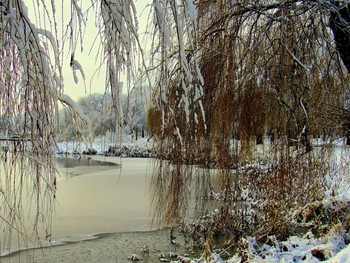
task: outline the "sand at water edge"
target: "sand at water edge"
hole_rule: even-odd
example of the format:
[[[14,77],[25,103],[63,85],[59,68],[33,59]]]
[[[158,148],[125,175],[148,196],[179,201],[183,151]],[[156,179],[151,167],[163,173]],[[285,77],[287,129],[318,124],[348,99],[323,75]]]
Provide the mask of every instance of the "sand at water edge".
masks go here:
[[[84,263],[91,262],[112,263],[133,262],[127,258],[136,253],[142,260],[142,262],[160,262],[159,257],[162,254],[169,255],[170,252],[175,252],[182,255],[186,252],[184,246],[184,241],[182,237],[178,235],[176,239],[180,246],[173,245],[170,241],[170,229],[161,230],[146,232],[134,232],[109,234],[101,235],[95,239],[41,249],[33,249],[26,251],[22,251],[10,256],[0,258],[0,262],[10,263],[19,262],[52,263]],[[142,257],[141,249],[146,245],[149,247],[149,257]]]

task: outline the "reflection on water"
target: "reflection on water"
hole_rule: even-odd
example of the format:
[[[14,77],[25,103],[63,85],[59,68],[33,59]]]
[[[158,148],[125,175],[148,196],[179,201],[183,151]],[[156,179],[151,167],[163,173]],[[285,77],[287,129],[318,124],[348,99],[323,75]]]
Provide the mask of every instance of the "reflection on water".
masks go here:
[[[95,159],[101,157],[96,157],[92,158],[83,156],[78,158],[67,158],[64,156],[58,156],[56,159],[56,163],[58,167],[60,172],[59,176],[75,176],[93,173],[97,171],[102,172],[100,171],[105,171],[115,169],[119,169],[121,167],[119,163],[116,163],[116,159],[113,161],[105,159],[107,158],[101,159]]]
[[[171,190],[166,184],[159,190],[155,192],[150,191],[151,177],[150,159],[138,158],[130,158],[122,159],[115,157],[94,156],[93,159],[87,158],[75,159],[57,158],[58,172],[55,212],[53,216],[51,242],[49,243],[45,238],[45,232],[40,233],[41,245],[47,245],[77,242],[77,241],[95,238],[94,234],[151,230],[151,223],[154,215],[151,210],[151,199],[155,197],[160,198],[166,203],[167,196],[158,195]],[[193,175],[193,181],[189,180],[183,185],[189,190],[184,193],[190,195],[186,200],[190,202],[189,207],[191,212],[189,217],[193,216],[196,192],[191,190],[194,184],[207,182],[204,177],[208,171],[204,171]],[[216,200],[206,204],[205,210],[211,210],[221,205]],[[212,179],[218,179],[215,170],[210,170]],[[14,237],[11,251],[16,250],[17,241]],[[31,221],[25,221],[28,229],[32,228]],[[187,172],[194,172],[188,165],[188,169]],[[218,182],[212,181],[214,187]],[[202,171],[197,168],[197,172]]]
[[[151,200],[161,192],[154,192],[150,191],[152,172],[150,159],[138,158],[126,158],[94,156],[93,159],[86,158],[76,159],[57,158],[58,174],[56,199],[52,225],[52,232],[50,237],[51,243],[46,240],[45,229],[39,238],[43,241],[42,245],[74,242],[79,240],[91,238],[93,234],[133,231],[146,231],[152,229],[151,223],[154,218],[151,209]],[[194,195],[195,193],[191,191],[191,184],[185,185],[188,193]],[[27,229],[31,229],[33,223],[29,220],[25,221]],[[11,251],[16,250],[17,241],[14,237]],[[198,182],[204,182],[202,173],[198,177]],[[162,198],[166,202],[166,196],[159,195],[158,198]],[[189,210],[193,212],[192,208],[195,203],[191,203]],[[165,184],[163,190],[170,190]],[[188,201],[195,200],[193,195]],[[210,205],[217,206],[215,202]],[[35,204],[35,199],[30,201]]]
[[[56,158],[56,163],[60,166],[66,168],[70,168],[78,166],[113,166],[113,168],[117,166],[119,166],[120,165],[114,162],[97,160],[93,159],[89,157],[75,158],[68,158],[61,156],[60,156]]]

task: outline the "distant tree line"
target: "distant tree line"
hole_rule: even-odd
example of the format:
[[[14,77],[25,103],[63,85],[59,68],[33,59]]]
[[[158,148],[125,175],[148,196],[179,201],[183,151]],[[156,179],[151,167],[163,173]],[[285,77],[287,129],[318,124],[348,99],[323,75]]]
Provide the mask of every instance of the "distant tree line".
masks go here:
[[[79,97],[77,101],[83,112],[90,118],[92,125],[92,132],[93,138],[103,136],[107,134],[112,134],[116,132],[116,115],[112,106],[112,98],[110,93],[94,93],[83,97]],[[146,125],[145,108],[144,101],[139,96],[136,91],[133,91],[128,94],[122,94],[120,98],[122,106],[124,110],[123,118],[123,122],[120,124],[125,135],[132,135],[136,141],[140,137],[144,138],[148,134]],[[61,108],[59,115],[59,140],[80,140],[81,138],[80,134],[82,130],[87,129],[87,127],[77,127],[77,124],[70,110],[66,108]]]

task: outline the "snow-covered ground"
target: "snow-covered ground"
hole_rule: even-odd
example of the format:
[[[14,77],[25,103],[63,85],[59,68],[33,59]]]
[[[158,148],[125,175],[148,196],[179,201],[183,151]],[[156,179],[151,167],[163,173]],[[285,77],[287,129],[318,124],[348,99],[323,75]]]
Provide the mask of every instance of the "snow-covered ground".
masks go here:
[[[225,262],[229,263],[244,262],[318,262],[323,261],[331,263],[350,263],[350,233],[345,232],[341,225],[336,224],[328,234],[320,238],[315,238],[310,231],[301,237],[291,235],[287,241],[279,241],[271,237],[269,245],[265,244],[261,245],[252,237],[246,237],[243,243],[243,249],[227,261],[223,261],[218,254],[212,253],[210,259],[193,260],[185,262]],[[331,171],[326,182],[326,188],[325,199],[321,202],[325,204],[332,202],[333,203],[340,202],[350,204],[350,149],[343,147],[337,146],[332,157],[334,160]],[[118,147],[125,150],[120,152],[121,156],[138,156],[151,157],[152,141],[145,138],[135,140],[130,136],[124,139],[125,142]],[[82,153],[89,148],[83,143],[66,142],[62,142],[58,144],[60,152],[66,152],[70,153],[77,152]],[[99,138],[94,141],[92,146],[98,154],[107,154],[109,147],[114,146],[114,144],[104,138]],[[186,261],[177,261],[181,263]],[[350,214],[348,218],[350,221]]]
[[[264,244],[259,246],[257,241],[252,237],[248,237],[245,241],[246,248],[243,253],[237,254],[226,262],[234,263],[239,262],[300,262],[310,262],[314,263],[323,261],[331,263],[343,263],[350,262],[350,245],[346,245],[349,241],[349,233],[337,232],[335,229],[326,236],[321,238],[314,238],[310,232],[309,232],[302,237],[292,236],[286,241],[280,242],[271,237],[271,242],[273,245]]]
[[[226,262],[232,263],[241,262],[317,262],[342,263],[350,263],[350,233],[345,231],[341,223],[334,225],[328,234],[320,238],[315,238],[310,231],[301,237],[295,236],[291,236],[285,241],[278,241],[271,236],[270,245],[265,244],[261,245],[252,237],[246,237],[244,244],[244,249]],[[330,174],[328,174],[325,187],[326,191],[324,199],[321,203],[324,206],[338,204],[345,204],[349,211],[350,197],[350,149],[339,142],[334,144],[334,149],[331,157],[332,161]],[[347,215],[347,220],[350,220],[350,215]],[[211,262],[222,262],[217,260]]]

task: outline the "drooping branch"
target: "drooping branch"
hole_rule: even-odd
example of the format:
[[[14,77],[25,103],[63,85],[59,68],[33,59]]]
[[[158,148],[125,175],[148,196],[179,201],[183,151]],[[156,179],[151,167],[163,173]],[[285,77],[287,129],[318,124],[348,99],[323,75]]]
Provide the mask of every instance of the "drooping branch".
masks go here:
[[[158,118],[159,120],[148,120],[161,126],[155,131],[156,141],[156,150],[159,160],[153,180],[154,193],[158,194],[154,201],[156,215],[159,220],[173,223],[182,221],[186,215],[186,208],[188,204],[188,184],[192,179],[192,171],[182,165],[192,163],[199,150],[203,133],[199,132],[205,130],[205,116],[203,104],[203,89],[204,81],[199,66],[198,32],[197,15],[196,5],[190,0],[154,0],[152,5],[153,23],[152,32],[153,38],[151,54],[151,66],[154,70],[150,73],[154,76],[155,82],[153,88],[152,107],[149,111],[150,118]],[[162,189],[164,183],[170,183],[170,187]]]
[[[152,59],[151,65],[161,65],[156,68],[156,72],[153,72],[156,77],[156,83],[154,89],[154,93],[159,95],[159,100],[155,102],[162,111],[162,127],[163,133],[167,120],[171,119],[176,122],[177,117],[172,114],[180,114],[177,109],[183,109],[182,113],[188,123],[192,117],[189,115],[194,114],[194,109],[198,110],[197,115],[204,117],[204,112],[202,111],[203,80],[198,63],[199,55],[198,51],[197,34],[198,29],[196,8],[192,1],[178,1],[159,0],[153,1],[154,27],[154,35]],[[171,95],[172,88],[177,95],[178,99],[174,105],[167,104]],[[182,135],[181,128],[176,126],[174,131],[181,139]],[[170,110],[165,109],[170,107]]]
[[[306,1],[298,0],[292,0],[288,1],[270,1],[259,3],[261,1],[257,1],[252,3],[242,3],[240,2],[232,3],[232,7],[228,11],[211,23],[211,25],[207,28],[208,32],[203,35],[209,35],[216,31],[222,31],[223,29],[224,21],[232,20],[235,17],[247,17],[257,15],[264,17],[269,20],[271,23],[283,21],[282,10],[289,10],[293,12],[288,16],[298,17],[311,11],[314,15],[325,15],[329,17],[329,25],[333,32],[337,50],[346,68],[350,72],[350,15],[350,5],[349,1],[325,0],[321,1],[313,0]]]
[[[79,104],[72,99],[69,95],[65,94],[61,94],[58,99],[60,101],[68,106],[73,114],[80,118],[83,122],[84,121],[87,127],[88,133],[87,137],[87,141],[89,144],[91,150],[92,148],[92,126],[91,119],[85,114],[84,113]],[[83,132],[81,132],[79,133],[83,134]]]
[[[134,60],[136,39],[138,38],[137,31],[138,26],[136,16],[136,10],[132,0],[125,1],[119,0],[113,0],[107,1],[105,0],[101,1],[100,10],[101,19],[100,26],[100,34],[101,34],[104,57],[107,69],[107,79],[106,77],[107,85],[111,91],[113,103],[116,115],[116,126],[117,138],[121,139],[121,129],[123,114],[123,109],[120,101],[123,85],[120,80],[120,73],[126,69],[128,80],[133,76],[132,68]]]
[[[5,139],[7,150],[4,158],[0,161],[2,172],[1,181],[6,187],[0,197],[2,208],[2,219],[0,224],[5,236],[9,236],[13,224],[24,233],[33,234],[23,225],[23,219],[34,215],[32,229],[37,239],[39,226],[45,225],[48,236],[51,230],[51,224],[52,206],[55,199],[56,183],[55,157],[56,143],[55,137],[57,124],[56,114],[58,110],[58,97],[63,88],[63,84],[59,56],[60,51],[56,40],[58,36],[49,31],[57,32],[57,29],[41,29],[31,22],[28,10],[23,1],[1,1],[0,12],[0,115],[4,125],[0,125],[0,135]],[[34,205],[30,214],[23,214],[23,209],[27,204],[22,195],[26,190],[33,200],[27,200]],[[10,142],[13,137],[18,138],[15,144]],[[26,189],[24,185],[31,185],[31,189]],[[50,20],[50,25],[56,24]]]

